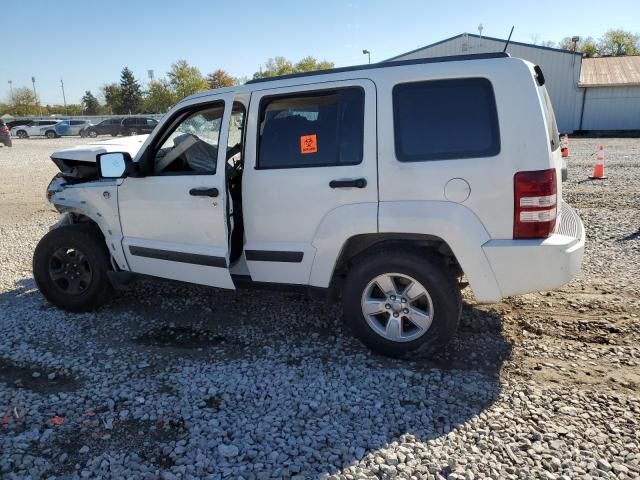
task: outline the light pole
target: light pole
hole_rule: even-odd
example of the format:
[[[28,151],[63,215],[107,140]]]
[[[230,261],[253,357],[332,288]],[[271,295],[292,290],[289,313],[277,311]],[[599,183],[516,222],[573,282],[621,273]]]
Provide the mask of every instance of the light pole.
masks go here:
[[[65,115],[67,113],[66,110],[66,97],[64,87],[63,79],[60,80],[63,97],[63,102]]]
[[[370,51],[366,49],[364,49],[363,48],[362,53],[367,55],[368,57],[368,61],[369,65],[371,63],[370,56]]]
[[[40,114],[39,102],[38,99],[35,84],[35,76],[32,76],[32,81],[33,91],[36,103],[36,105],[38,108],[38,113]]]
[[[8,82],[10,89],[10,95],[13,96],[12,80],[8,80]]]

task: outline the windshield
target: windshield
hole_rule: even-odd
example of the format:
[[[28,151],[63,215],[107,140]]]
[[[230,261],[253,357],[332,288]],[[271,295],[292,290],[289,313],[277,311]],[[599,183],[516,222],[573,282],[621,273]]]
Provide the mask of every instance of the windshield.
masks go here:
[[[540,89],[543,100],[543,107],[550,145],[552,151],[555,151],[560,145],[559,133],[558,130],[555,115],[550,97],[545,87],[541,85]]]

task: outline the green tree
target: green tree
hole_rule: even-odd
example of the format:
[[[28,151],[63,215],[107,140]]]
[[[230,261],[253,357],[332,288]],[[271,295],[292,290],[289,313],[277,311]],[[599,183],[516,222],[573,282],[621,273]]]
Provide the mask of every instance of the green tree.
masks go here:
[[[207,80],[203,76],[198,68],[190,65],[184,60],[179,60],[172,65],[171,69],[167,74],[173,94],[179,99],[183,98],[198,92],[208,90]]]
[[[8,99],[9,113],[13,115],[19,116],[39,114],[40,112],[40,108],[37,96],[34,93],[32,89],[25,87],[20,87],[18,88],[14,88]]]
[[[599,51],[601,55],[623,56],[640,54],[640,35],[620,29],[608,30],[599,41]]]
[[[281,56],[277,56],[266,61],[265,68],[253,74],[253,78],[263,78],[289,74],[327,69],[335,67],[333,63],[325,60],[319,61],[312,56],[308,56],[303,58],[294,64],[293,62]]]
[[[159,79],[149,83],[145,98],[143,104],[145,113],[164,113],[170,109],[178,100],[177,96],[172,91],[170,83],[165,79]]]
[[[107,84],[101,87],[102,94],[105,100],[105,104],[109,113],[116,114],[122,113],[122,99],[121,90],[119,85],[115,83],[110,83],[112,84]]]
[[[142,90],[138,82],[131,71],[128,67],[124,67],[121,73],[120,80],[121,111],[116,113],[139,113],[142,102]]]
[[[573,40],[572,42],[572,37],[564,37],[559,43],[559,48],[569,50],[575,50],[582,53],[586,57],[591,57],[599,55],[598,47],[596,41],[590,36],[586,37],[580,37],[580,39],[575,46]]]
[[[221,69],[217,69],[207,75],[207,82],[210,89],[215,89],[219,88],[230,87],[238,84],[238,80],[227,73],[227,72]]]
[[[100,109],[100,105],[98,100],[90,91],[86,91],[82,99],[82,105],[86,114],[91,115],[96,115]]]

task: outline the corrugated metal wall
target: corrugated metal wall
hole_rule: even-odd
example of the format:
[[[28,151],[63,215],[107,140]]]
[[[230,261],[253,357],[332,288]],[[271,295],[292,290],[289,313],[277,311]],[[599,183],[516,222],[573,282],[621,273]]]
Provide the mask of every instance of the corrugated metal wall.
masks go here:
[[[581,110],[582,93],[577,86],[579,80],[581,60],[580,56],[572,53],[511,43],[506,51],[512,56],[522,58],[540,66],[545,76],[548,91],[551,97],[558,125],[559,131],[571,133],[578,128]],[[412,59],[465,54],[472,54],[502,51],[504,47],[504,42],[470,35],[462,35],[443,42],[393,59],[398,60]]]
[[[585,89],[586,93],[584,112],[582,126],[582,130],[640,130],[640,86],[632,87],[591,87]]]

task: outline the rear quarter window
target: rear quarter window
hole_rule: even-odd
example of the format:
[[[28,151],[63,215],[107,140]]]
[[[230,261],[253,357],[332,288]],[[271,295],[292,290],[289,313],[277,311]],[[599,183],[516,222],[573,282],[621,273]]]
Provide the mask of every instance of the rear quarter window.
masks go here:
[[[560,147],[560,140],[555,115],[550,97],[545,86],[538,87],[541,92],[543,108],[551,150],[554,151]]]
[[[396,158],[400,161],[409,162],[496,156],[500,151],[500,140],[498,119],[494,91],[489,80],[482,78],[466,78],[464,79],[438,80],[400,84],[395,86],[393,90],[394,129]]]

